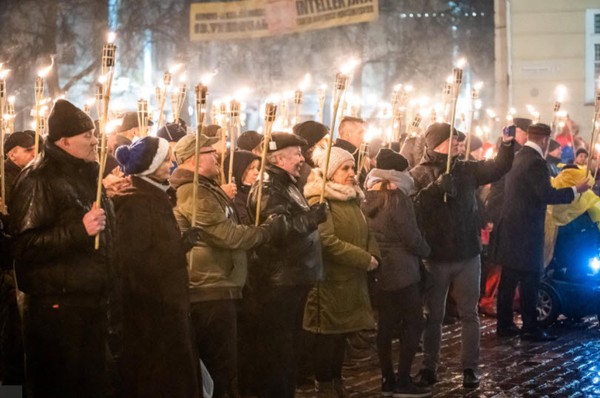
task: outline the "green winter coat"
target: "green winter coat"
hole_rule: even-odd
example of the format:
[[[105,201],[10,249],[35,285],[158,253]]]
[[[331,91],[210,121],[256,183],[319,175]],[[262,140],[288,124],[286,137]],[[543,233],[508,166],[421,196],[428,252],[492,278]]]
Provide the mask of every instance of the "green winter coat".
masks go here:
[[[368,292],[368,282],[367,271],[372,255],[379,258],[379,250],[375,239],[369,232],[365,218],[360,209],[360,201],[364,196],[357,186],[347,186],[328,182],[325,196],[328,203],[327,221],[319,225],[323,254],[324,276],[309,293],[305,307],[303,328],[314,333],[329,334],[338,334],[373,328],[375,324]],[[305,186],[304,193],[311,205],[318,202],[322,183],[321,179],[317,178]]]
[[[232,202],[216,183],[200,175],[196,203],[196,226],[204,231],[204,241],[198,242],[188,254],[188,269],[190,285],[190,302],[231,299],[240,299],[247,275],[247,256],[246,251],[269,240],[270,236],[265,226],[259,227],[240,225]],[[170,183],[177,191],[177,204],[174,209],[175,217],[182,232],[186,231],[191,225],[193,172],[177,168],[170,179]],[[193,256],[193,265],[189,266],[191,256]]]

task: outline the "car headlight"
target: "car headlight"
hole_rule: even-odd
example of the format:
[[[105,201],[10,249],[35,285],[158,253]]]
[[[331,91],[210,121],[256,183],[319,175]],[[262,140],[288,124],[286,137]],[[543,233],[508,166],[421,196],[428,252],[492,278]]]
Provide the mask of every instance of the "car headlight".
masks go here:
[[[600,272],[600,259],[597,257],[595,257],[589,260],[589,266],[592,271],[592,272],[594,275]]]

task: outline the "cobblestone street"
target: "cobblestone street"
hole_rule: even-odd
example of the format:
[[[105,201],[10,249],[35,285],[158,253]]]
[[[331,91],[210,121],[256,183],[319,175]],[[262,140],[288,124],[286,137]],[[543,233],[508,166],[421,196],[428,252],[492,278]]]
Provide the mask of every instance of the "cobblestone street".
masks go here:
[[[543,343],[522,342],[518,337],[497,339],[495,332],[495,319],[491,318],[481,317],[481,364],[480,368],[481,384],[479,388],[474,390],[467,390],[462,387],[462,370],[460,366],[460,328],[459,323],[444,326],[442,352],[442,366],[438,373],[439,382],[433,388],[434,397],[591,397],[600,396],[600,332],[596,317],[590,317],[576,323],[565,321],[557,323],[550,331],[560,337],[555,341]],[[370,355],[360,360],[347,360],[344,366],[345,383],[352,397],[380,397],[380,376],[376,352],[374,346]],[[307,384],[301,387],[297,396],[303,398],[313,397],[312,386]],[[422,359],[419,352],[413,367],[413,374],[418,371]]]

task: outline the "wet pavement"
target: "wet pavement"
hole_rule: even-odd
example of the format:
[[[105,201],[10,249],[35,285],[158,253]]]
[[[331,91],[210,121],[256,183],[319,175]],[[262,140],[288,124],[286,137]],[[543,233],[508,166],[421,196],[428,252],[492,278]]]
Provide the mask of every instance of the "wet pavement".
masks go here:
[[[481,363],[480,367],[481,383],[479,388],[472,390],[462,388],[462,370],[460,366],[460,328],[459,323],[443,326],[442,365],[438,372],[439,383],[434,386],[433,392],[435,397],[581,397],[600,397],[600,329],[596,317],[589,317],[575,322],[566,320],[559,322],[550,328],[550,332],[559,337],[556,341],[537,343],[522,341],[517,337],[498,339],[495,334],[495,319],[481,316]],[[380,376],[376,351],[374,346],[367,350],[362,359],[347,359],[343,370],[346,387],[352,397],[362,397],[367,398],[380,396]],[[305,384],[298,391],[297,397],[306,398],[315,396],[311,384]],[[413,365],[413,375],[420,369],[421,354],[419,353]]]

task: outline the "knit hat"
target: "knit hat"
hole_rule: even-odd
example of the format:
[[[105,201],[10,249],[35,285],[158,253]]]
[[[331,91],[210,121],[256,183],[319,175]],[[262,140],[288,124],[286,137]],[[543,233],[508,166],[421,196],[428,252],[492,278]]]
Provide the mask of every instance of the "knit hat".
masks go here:
[[[249,151],[243,150],[236,150],[234,153],[232,172],[232,176],[235,180],[236,185],[239,187],[243,184],[243,177],[247,167],[255,160],[260,160],[260,157],[253,153]],[[229,152],[224,160],[224,163],[227,176],[228,174],[230,163],[230,157]]]
[[[244,150],[251,151],[255,148],[261,143],[262,139],[262,135],[257,132],[252,130],[248,130],[243,133],[238,137],[237,142],[237,148]]]
[[[169,152],[169,144],[165,139],[149,136],[140,139],[128,146],[122,146],[117,149],[115,156],[121,165],[126,175],[138,175],[145,176],[154,173],[164,161]]]
[[[351,153],[341,148],[337,147],[332,147],[330,157],[327,175],[327,179],[331,179],[331,178],[340,166],[346,161],[351,160],[354,164],[354,158]],[[318,159],[315,163],[318,164],[320,169],[323,170],[325,166],[325,161],[326,151],[322,151],[320,154],[322,158]]]
[[[72,137],[95,129],[94,122],[87,114],[67,100],[59,99],[54,104],[48,118],[48,138],[52,143],[64,137]]]
[[[12,133],[13,134],[8,135],[4,144],[4,153],[5,155],[9,152],[15,147],[30,148],[35,145],[35,132],[30,130],[25,130]]]
[[[403,171],[409,166],[408,162],[406,158],[400,154],[388,148],[381,148],[378,153],[376,157],[376,166],[378,169],[389,170]]]
[[[186,135],[178,141],[174,148],[176,163],[181,164],[191,157],[195,155],[196,135],[194,134]],[[219,138],[215,137],[208,137],[204,135],[200,135],[199,144],[199,148],[207,147],[219,142]]]
[[[472,152],[481,148],[482,148],[483,144],[483,142],[480,138],[475,135],[471,135],[470,142],[470,151]]]
[[[533,124],[528,127],[527,132],[529,134],[545,136],[550,136],[551,134],[551,129],[548,125],[541,123],[535,123],[537,124]]]
[[[187,134],[186,129],[177,123],[167,123],[166,125],[160,128],[157,132],[157,137],[163,138],[170,142],[177,142]]]
[[[293,134],[301,137],[307,141],[307,147],[310,148],[317,144],[321,139],[327,135],[329,130],[328,127],[321,123],[314,121],[310,120],[294,125],[293,128]]]
[[[274,152],[292,146],[298,146],[302,147],[307,145],[306,140],[301,137],[291,134],[283,132],[275,132],[271,134],[271,140],[268,144],[267,152]]]
[[[202,134],[208,137],[219,137],[219,131],[221,128],[221,126],[214,124],[209,124],[211,125],[204,126],[202,130]]]
[[[579,154],[584,153],[587,155],[585,156],[589,156],[589,154],[587,150],[585,148],[581,147],[582,148],[577,149],[575,157],[576,155],[576,158]]]
[[[553,139],[551,139],[549,145],[549,147],[548,151],[551,152],[552,152],[557,149],[561,146],[559,142]]]
[[[121,125],[117,126],[115,130],[116,133],[124,132],[139,126],[138,116],[137,112],[126,112],[122,118]],[[153,124],[152,120],[147,120],[147,126],[152,126]]]
[[[517,127],[524,131],[528,131],[527,130],[532,123],[533,123],[531,119],[527,118],[523,118],[517,117],[518,118],[513,118],[513,124]]]
[[[449,138],[450,130],[450,125],[447,123],[434,123],[429,125],[425,133],[425,139],[426,145],[430,150],[434,149],[442,143]],[[460,132],[452,127],[453,135],[458,136]]]

